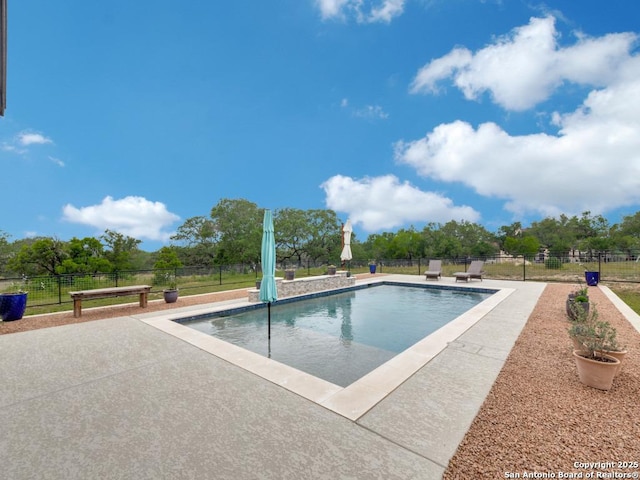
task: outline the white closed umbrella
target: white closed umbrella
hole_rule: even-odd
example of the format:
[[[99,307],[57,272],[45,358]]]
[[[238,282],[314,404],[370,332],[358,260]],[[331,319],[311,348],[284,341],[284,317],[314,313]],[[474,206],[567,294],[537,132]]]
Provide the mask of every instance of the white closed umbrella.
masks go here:
[[[340,257],[342,261],[350,261],[352,258],[352,254],[350,244],[352,232],[353,231],[350,219],[348,219],[345,224],[343,228],[343,239],[344,245]]]

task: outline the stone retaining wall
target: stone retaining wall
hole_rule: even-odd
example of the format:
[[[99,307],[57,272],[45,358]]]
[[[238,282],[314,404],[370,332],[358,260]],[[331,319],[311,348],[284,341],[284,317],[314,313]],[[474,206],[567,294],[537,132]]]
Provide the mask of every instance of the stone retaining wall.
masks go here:
[[[325,275],[301,278],[288,281],[281,278],[276,278],[276,286],[279,299],[322,291],[348,287],[355,285],[356,278],[352,276],[348,277],[346,271],[339,271],[334,275]],[[259,289],[252,289],[248,291],[248,302],[259,302]]]

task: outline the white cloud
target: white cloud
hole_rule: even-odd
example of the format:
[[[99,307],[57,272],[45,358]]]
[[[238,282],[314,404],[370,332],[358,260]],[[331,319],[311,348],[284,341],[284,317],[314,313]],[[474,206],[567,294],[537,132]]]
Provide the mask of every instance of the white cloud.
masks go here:
[[[49,144],[54,142],[51,139],[39,133],[31,132],[22,132],[17,135],[17,140],[20,145],[26,146],[34,144]]]
[[[371,119],[387,119],[389,115],[385,112],[381,106],[375,105],[367,105],[365,107],[353,110],[353,115],[360,118]]]
[[[379,22],[384,22],[389,23],[393,18],[402,14],[403,13],[405,0],[385,0],[382,5],[376,8],[372,8],[370,13],[366,21],[372,23]]]
[[[57,158],[52,156],[48,156],[49,160],[55,164],[61,167],[65,167],[65,163],[61,160]]]
[[[342,8],[351,0],[316,0],[316,3],[320,10],[323,19],[338,17],[342,15]]]
[[[372,23],[383,22],[388,23],[394,18],[402,14],[404,10],[404,5],[406,0],[384,0],[377,2],[373,2],[370,0],[316,0],[316,4],[320,10],[323,19],[335,18],[344,20],[349,16],[353,17],[360,23]]]
[[[422,191],[407,182],[401,183],[397,177],[391,175],[357,180],[347,176],[335,175],[320,185],[325,190],[327,207],[334,210],[347,213],[354,224],[360,224],[364,230],[371,232],[394,228],[412,222],[437,222],[444,223],[453,219],[457,220],[478,221],[479,213],[469,206],[455,206],[451,200],[436,193]]]
[[[596,38],[590,38],[581,33],[576,33],[577,41],[573,46],[563,47],[558,46],[559,33],[555,29],[555,19],[551,16],[544,18],[531,18],[529,24],[514,29],[509,35],[497,38],[493,43],[473,53],[467,49],[459,47],[444,56],[431,61],[419,70],[410,87],[410,93],[436,93],[438,82],[451,77],[455,86],[461,90],[467,99],[476,99],[485,92],[490,92],[493,101],[506,109],[519,111],[528,109],[545,100],[565,81],[597,87],[605,86],[618,77],[620,68],[630,59],[630,50],[638,37],[632,33],[611,34]]]
[[[141,239],[167,241],[171,233],[163,230],[181,218],[168,211],[163,203],[150,201],[142,197],[130,196],[117,200],[107,195],[100,204],[78,208],[68,204],[63,207],[63,219],[70,222],[92,226],[102,231],[109,229],[134,238]]]
[[[419,174],[439,181],[464,183],[481,195],[506,199],[505,208],[515,213],[535,212],[543,215],[576,214],[586,210],[600,214],[619,207],[640,203],[640,79],[640,58],[636,55],[617,67],[618,78],[605,88],[592,91],[578,109],[568,114],[554,113],[553,118],[560,131],[557,135],[539,134],[512,136],[494,123],[483,123],[477,129],[462,121],[439,125],[420,140],[396,143],[396,160],[415,167]]]

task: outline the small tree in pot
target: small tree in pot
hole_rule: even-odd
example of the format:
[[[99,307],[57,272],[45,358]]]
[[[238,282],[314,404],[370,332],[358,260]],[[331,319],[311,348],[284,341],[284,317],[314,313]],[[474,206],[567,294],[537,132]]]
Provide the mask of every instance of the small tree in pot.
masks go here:
[[[160,270],[164,270],[163,274],[157,271],[156,276],[162,279],[158,282],[167,286],[163,290],[163,296],[166,303],[173,303],[177,301],[179,293],[177,288],[176,273],[177,268],[181,267],[182,265],[173,247],[162,247],[159,252],[157,260],[154,265],[154,268]]]
[[[617,333],[615,328],[611,326],[609,322],[601,321],[595,303],[588,313],[578,308],[575,309],[576,319],[569,330],[569,335],[581,346],[573,351],[580,380],[584,384],[602,390],[610,390],[613,380],[619,369],[620,360],[609,353],[621,350],[616,339]]]

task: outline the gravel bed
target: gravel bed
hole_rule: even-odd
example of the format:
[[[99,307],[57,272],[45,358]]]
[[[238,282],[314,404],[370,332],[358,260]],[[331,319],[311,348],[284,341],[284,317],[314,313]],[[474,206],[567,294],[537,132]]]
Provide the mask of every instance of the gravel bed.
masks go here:
[[[450,462],[443,479],[508,478],[564,478],[559,474],[583,474],[574,478],[622,478],[602,475],[611,472],[630,474],[640,472],[639,467],[620,465],[616,462],[640,462],[640,335],[597,287],[589,287],[590,301],[596,304],[601,320],[606,320],[616,327],[620,343],[626,346],[628,352],[621,371],[615,379],[612,389],[607,392],[584,386],[580,383],[572,353],[572,344],[567,332],[569,325],[565,312],[566,295],[576,286],[550,283],[546,288],[526,324],[482,407]],[[613,465],[576,465],[575,463],[613,462]],[[525,477],[523,473],[538,475]]]

